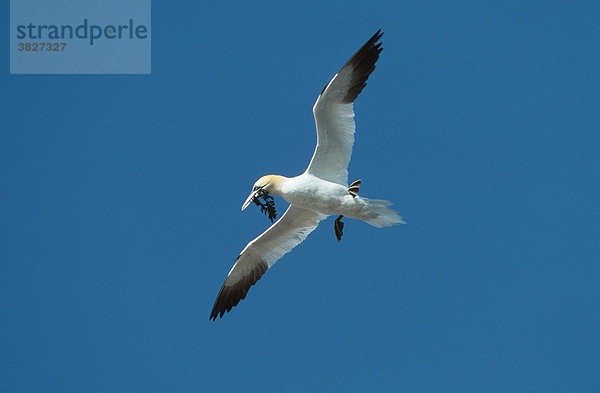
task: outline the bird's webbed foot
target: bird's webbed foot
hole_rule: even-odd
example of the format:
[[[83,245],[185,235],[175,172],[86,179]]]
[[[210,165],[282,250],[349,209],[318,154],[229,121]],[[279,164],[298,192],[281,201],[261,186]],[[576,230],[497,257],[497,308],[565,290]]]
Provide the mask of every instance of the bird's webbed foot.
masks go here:
[[[343,230],[344,224],[341,220],[343,217],[343,215],[339,215],[334,222],[334,232],[338,242],[341,240],[343,234]]]
[[[361,181],[360,179],[358,180],[353,182],[348,189],[348,193],[354,197],[358,196],[359,189],[361,185]]]

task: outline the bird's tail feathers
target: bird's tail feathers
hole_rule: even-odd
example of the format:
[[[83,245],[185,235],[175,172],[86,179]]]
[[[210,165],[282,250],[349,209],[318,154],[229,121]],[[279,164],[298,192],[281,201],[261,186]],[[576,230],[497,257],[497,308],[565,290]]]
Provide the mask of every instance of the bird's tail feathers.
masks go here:
[[[400,224],[405,224],[401,217],[394,211],[388,208],[392,203],[385,200],[377,200],[362,198],[367,204],[367,211],[364,216],[363,220],[376,227],[385,227]]]

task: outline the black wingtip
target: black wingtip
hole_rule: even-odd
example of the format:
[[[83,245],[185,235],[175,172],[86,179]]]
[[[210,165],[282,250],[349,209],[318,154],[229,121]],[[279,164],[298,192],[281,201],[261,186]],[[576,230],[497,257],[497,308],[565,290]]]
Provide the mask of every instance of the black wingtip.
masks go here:
[[[248,291],[262,276],[267,271],[268,267],[267,262],[261,261],[255,268],[250,271],[240,280],[234,284],[227,285],[227,278],[225,281],[220,290],[210,315],[209,320],[215,321],[217,317],[222,318],[225,313],[230,311],[234,307],[247,296]],[[236,262],[240,257],[241,255],[236,258]]]
[[[376,44],[378,40],[385,34],[379,29],[352,57],[342,68],[342,70],[348,66],[353,66],[357,63],[369,63],[369,61],[364,61],[365,54],[369,55],[366,60],[370,60],[371,67],[365,67],[366,69],[356,74],[356,81],[353,73],[352,87],[344,98],[344,103],[352,103],[366,85],[366,81],[375,68],[374,64],[378,60],[379,54],[382,50],[381,43]],[[320,97],[325,91],[329,85],[330,82],[325,84],[319,96]]]
[[[377,43],[383,35],[383,33],[380,28],[350,59],[343,68],[352,67],[352,80],[351,85],[343,101],[346,103],[352,103],[364,88],[366,86],[366,82],[372,72],[374,71],[376,63],[382,50],[382,42]]]

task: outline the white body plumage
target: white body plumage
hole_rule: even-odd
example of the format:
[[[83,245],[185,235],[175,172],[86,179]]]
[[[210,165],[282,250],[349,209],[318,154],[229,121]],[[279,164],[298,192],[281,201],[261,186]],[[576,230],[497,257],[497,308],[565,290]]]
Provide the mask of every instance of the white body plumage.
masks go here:
[[[281,196],[292,205],[315,211],[327,215],[341,215],[352,218],[363,220],[377,227],[387,226],[403,222],[399,216],[392,210],[385,208],[392,203],[386,201],[369,199],[351,195],[348,191],[348,187],[340,184],[321,179],[307,172],[293,178],[284,178],[280,183],[278,192],[273,193]]]

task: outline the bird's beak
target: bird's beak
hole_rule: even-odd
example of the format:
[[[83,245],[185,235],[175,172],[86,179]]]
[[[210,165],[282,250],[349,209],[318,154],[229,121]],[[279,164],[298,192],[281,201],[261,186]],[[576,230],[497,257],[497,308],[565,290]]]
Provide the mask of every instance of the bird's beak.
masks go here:
[[[251,204],[256,196],[260,190],[253,190],[248,197],[242,206],[241,210],[243,211],[244,210]]]

